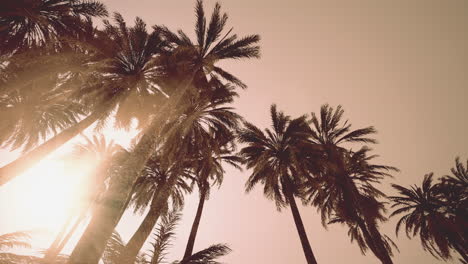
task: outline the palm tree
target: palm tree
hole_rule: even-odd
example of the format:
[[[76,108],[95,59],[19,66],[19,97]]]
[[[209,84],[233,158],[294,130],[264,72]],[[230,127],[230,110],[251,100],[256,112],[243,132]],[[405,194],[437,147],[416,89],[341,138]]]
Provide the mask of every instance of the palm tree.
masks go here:
[[[303,175],[304,170],[301,157],[302,149],[307,148],[308,142],[308,128],[305,120],[305,116],[293,119],[276,110],[276,105],[271,105],[271,117],[273,130],[265,129],[265,133],[251,123],[245,122],[245,128],[239,132],[239,141],[248,145],[239,152],[248,169],[254,169],[246,184],[246,191],[249,192],[256,184],[261,183],[264,185],[264,193],[267,198],[275,201],[279,211],[283,207],[290,206],[306,259],[309,264],[317,262],[310,246],[300,214],[294,197],[299,195],[299,188]]]
[[[393,203],[392,207],[397,209],[390,216],[403,215],[396,224],[396,234],[404,224],[406,235],[410,238],[419,235],[423,249],[429,251],[434,257],[446,260],[451,258],[450,248],[454,248],[467,263],[468,259],[466,245],[466,239],[463,235],[466,230],[466,226],[459,226],[450,215],[450,210],[448,210],[438,184],[432,184],[433,173],[425,174],[421,187],[414,185],[409,188],[394,184],[392,186],[399,192],[399,196],[393,196],[389,197]]]
[[[222,263],[215,260],[218,258],[224,256],[231,252],[231,250],[228,245],[222,244],[214,244],[207,248],[202,250],[195,253],[189,257],[180,261],[176,261],[172,263],[175,264],[202,264],[206,263],[215,264],[220,264]]]
[[[143,122],[148,119],[148,113],[144,110],[153,111],[153,105],[163,93],[157,83],[161,73],[155,62],[157,55],[163,51],[165,45],[157,32],[147,33],[146,25],[140,18],[136,19],[134,27],[127,27],[121,15],[115,14],[116,26],[106,21],[104,31],[94,33],[94,37],[89,40],[89,51],[94,54],[90,60],[84,60],[83,71],[69,73],[63,82],[65,87],[73,85],[75,92],[68,95],[78,99],[80,104],[88,106],[89,110],[87,116],[80,121],[65,129],[39,146],[4,167],[0,168],[0,186],[6,183],[38,162],[59,147],[98,121],[97,127],[102,127],[111,113],[116,109],[117,126],[130,126],[132,118],[136,118]]]
[[[468,159],[465,166],[461,163],[459,157],[455,158],[455,166],[451,170],[452,175],[446,175],[441,178],[439,183],[437,187],[440,194],[440,199],[444,202],[445,208],[449,213],[449,215],[458,226],[468,226],[467,220],[468,216]],[[462,237],[467,237],[468,233],[464,233],[466,234]],[[468,229],[465,228],[466,232],[468,232]]]
[[[165,214],[162,218],[162,220],[159,225],[154,234],[154,240],[152,243],[151,260],[150,264],[160,264],[164,263],[167,255],[167,251],[171,245],[171,240],[175,235],[174,231],[177,225],[181,218],[181,214],[176,211],[172,211]]]
[[[242,161],[240,157],[232,154],[233,148],[225,145],[231,145],[234,142],[228,142],[218,150],[208,146],[206,149],[201,149],[201,153],[200,158],[195,159],[194,169],[197,176],[195,181],[199,191],[199,201],[195,218],[193,222],[183,259],[189,258],[192,254],[198,229],[200,223],[205,201],[209,198],[210,192],[210,180],[219,186],[222,184],[223,178],[225,172],[221,162],[225,162],[238,169],[241,169],[239,165]]]
[[[150,209],[137,230],[130,239],[122,252],[121,263],[132,263],[138,254],[154,227],[160,216],[165,214],[169,207],[168,199],[172,199],[172,207],[176,209],[183,207],[184,203],[184,194],[193,191],[188,181],[194,180],[186,162],[178,160],[167,165],[159,153],[156,153],[148,162],[140,177],[139,182],[135,189],[131,203],[134,208],[134,212],[142,212],[149,206]]]
[[[51,134],[56,134],[61,130],[65,129],[72,125],[76,124],[85,112],[82,105],[75,101],[69,100],[55,100],[64,91],[61,89],[52,89],[48,91],[41,91],[41,87],[54,86],[55,79],[48,79],[37,82],[25,89],[17,90],[5,96],[0,96],[0,117],[2,121],[0,125],[0,145],[14,149],[21,148],[25,151],[29,150],[39,142],[46,139]]]
[[[165,263],[166,259],[167,251],[171,245],[171,241],[175,235],[174,231],[177,224],[180,219],[180,214],[175,211],[171,211],[164,216],[154,235],[154,241],[152,244],[153,248],[151,252],[151,261],[146,263],[155,264],[160,264]],[[221,264],[214,260],[227,254],[231,251],[227,245],[221,244],[216,244],[187,257],[180,261],[174,261],[173,264],[200,264],[204,263],[217,264]]]
[[[353,208],[349,199],[345,199],[345,195],[349,195],[344,187],[340,178],[336,177],[335,167],[331,164],[325,163],[320,172],[316,173],[305,181],[303,187],[303,195],[306,202],[310,203],[314,206],[321,212],[322,224],[327,228],[327,224],[338,223],[348,224],[349,230],[348,234],[352,241],[357,241],[362,253],[365,254],[366,250],[371,247],[377,242],[372,233],[381,238],[387,251],[391,251],[391,245],[395,245],[387,236],[380,237],[379,231],[370,231],[374,226],[377,230],[378,221],[386,221],[384,202],[378,199],[387,196],[372,185],[378,183],[385,177],[391,176],[389,172],[398,170],[396,168],[383,165],[376,165],[369,162],[377,156],[368,156],[369,148],[364,147],[355,152],[349,150],[344,156],[345,174],[351,179],[350,184],[360,205],[359,209]],[[365,226],[367,221],[370,227]]]
[[[100,197],[106,188],[106,183],[112,175],[111,171],[112,163],[119,159],[120,156],[127,152],[119,145],[115,144],[113,140],[107,141],[103,135],[98,136],[94,135],[92,139],[85,137],[85,143],[76,144],[70,156],[66,158],[74,162],[80,159],[92,160],[95,164],[95,167],[82,189],[85,190],[80,199],[80,205],[76,212],[71,213],[69,218],[64,225],[54,241],[45,254],[44,259],[49,262],[53,261],[65,246],[78,227],[85,219],[88,214],[92,213],[93,209],[99,201]]]
[[[170,193],[178,177],[184,176],[184,162],[194,163],[190,161],[199,157],[192,157],[194,152],[197,154],[203,149],[215,147],[211,142],[220,142],[230,137],[229,141],[232,141],[232,131],[238,127],[238,122],[241,118],[229,108],[223,105],[230,102],[236,94],[231,91],[231,86],[227,85],[223,85],[214,77],[208,84],[214,87],[209,86],[197,95],[191,96],[187,103],[188,106],[186,112],[177,119],[167,124],[166,128],[162,129],[161,136],[162,144],[159,156],[164,158],[158,161],[158,167],[165,167],[170,164],[172,174],[164,185],[161,185],[160,194],[153,197],[154,201],[151,212],[149,224],[145,226],[142,225],[134,235],[127,245],[127,253],[128,259],[134,258],[144,243],[166,203]],[[231,157],[226,157],[227,161]]]
[[[31,232],[19,231],[0,235],[0,251],[21,248],[31,248],[29,241],[31,237]],[[0,252],[0,262],[3,264],[19,264],[26,263],[37,264],[42,263],[40,258],[36,256],[24,255],[20,255],[12,253],[6,252]],[[59,256],[56,263],[59,264],[66,263],[67,257],[65,256]]]
[[[239,85],[241,81],[214,65],[221,60],[232,59],[254,58],[259,57],[259,47],[255,45],[259,42],[259,35],[254,35],[239,39],[234,35],[225,34],[223,38],[221,34],[227,21],[227,15],[219,16],[220,7],[216,7],[208,26],[206,24],[201,1],[197,1],[197,18],[196,28],[198,45],[193,45],[181,30],[177,35],[162,27],[163,34],[168,41],[172,43],[174,53],[169,60],[177,61],[177,57],[183,53],[186,57],[190,53],[195,54],[185,63],[176,66],[187,66],[189,74],[182,75],[177,86],[181,89],[175,89],[161,108],[156,111],[151,122],[144,132],[135,148],[134,153],[122,164],[116,184],[112,185],[105,199],[113,202],[114,207],[101,208],[100,212],[91,221],[71,256],[71,263],[96,263],[102,253],[106,239],[110,236],[121,216],[119,212],[130,191],[127,183],[133,183],[146,162],[156,149],[160,124],[165,123],[169,118],[181,116],[177,113],[182,111],[180,102],[181,96],[191,89],[194,80],[212,73],[215,69],[222,73],[223,77]],[[177,112],[173,113],[174,106],[179,107]],[[174,64],[173,68],[177,68]]]
[[[101,259],[104,264],[114,264],[118,263],[121,259],[121,254],[125,246],[124,242],[119,233],[115,231],[114,231],[111,236],[106,243],[106,246],[103,253],[102,259]],[[141,254],[135,259],[137,260],[133,263],[136,264],[148,264],[148,260],[147,262],[145,254]]]
[[[31,237],[28,232],[14,232],[0,235],[0,250],[10,249],[15,248],[30,248],[31,246],[28,241]],[[31,257],[13,254],[12,253],[0,252],[0,261],[3,263],[18,263],[24,259],[30,260]]]
[[[326,218],[332,211],[341,218],[345,217],[349,221],[356,222],[364,235],[367,245],[379,260],[386,264],[392,263],[391,256],[391,248],[383,235],[378,231],[377,220],[382,221],[386,219],[379,217],[378,210],[370,210],[364,206],[362,195],[354,182],[352,177],[347,170],[346,159],[349,159],[349,150],[341,146],[341,144],[348,143],[376,143],[376,141],[368,136],[376,132],[373,127],[369,127],[353,130],[351,130],[351,125],[346,121],[342,124],[342,118],[344,111],[339,105],[336,110],[326,104],[321,107],[319,119],[313,112],[311,117],[310,138],[311,142],[322,149],[323,155],[320,160],[324,164],[319,168],[314,168],[314,170],[323,170],[323,177],[327,177],[326,181],[336,182],[332,185],[335,189],[329,190],[330,194],[334,195],[330,198],[339,199],[331,202],[327,208],[327,212],[321,216]],[[381,207],[374,198],[375,209]],[[384,196],[379,192],[374,192],[370,197],[377,195]],[[316,184],[311,184],[309,188],[316,188]],[[375,214],[368,214],[373,211]],[[386,169],[394,170],[388,167]]]
[[[56,45],[60,42],[62,37],[69,36],[77,32],[81,31],[81,22],[82,18],[101,17],[107,16],[107,11],[104,5],[97,1],[67,0],[3,0],[0,5],[0,41],[2,45],[0,49],[0,54],[5,53],[20,52],[25,50],[47,46]]]

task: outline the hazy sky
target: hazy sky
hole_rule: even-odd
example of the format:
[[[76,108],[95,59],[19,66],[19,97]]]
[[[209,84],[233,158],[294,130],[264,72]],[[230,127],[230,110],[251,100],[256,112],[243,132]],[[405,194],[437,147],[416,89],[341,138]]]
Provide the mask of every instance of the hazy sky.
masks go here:
[[[424,174],[432,171],[439,175],[447,174],[453,165],[455,157],[468,158],[468,125],[466,121],[468,90],[468,1],[374,1],[306,1],[226,0],[221,2],[223,10],[230,14],[229,24],[238,35],[261,34],[262,59],[254,61],[237,61],[223,65],[247,84],[249,88],[241,93],[235,107],[247,120],[263,128],[270,125],[269,106],[274,103],[288,114],[294,116],[317,111],[322,104],[343,105],[346,117],[357,127],[372,125],[379,131],[377,138],[380,143],[373,148],[380,155],[379,162],[395,166],[402,170],[393,179],[385,182],[380,188],[390,194],[389,182],[407,185],[421,182]],[[228,168],[221,191],[214,191],[206,205],[194,250],[202,249],[214,243],[228,243],[234,251],[222,260],[228,263],[267,263],[271,264],[306,263],[290,210],[277,212],[274,203],[264,198],[260,187],[246,196],[243,187],[249,172],[238,172]],[[329,227],[328,231],[321,226],[320,218],[313,207],[300,207],[301,213],[314,254],[320,264],[351,263],[380,263],[371,253],[363,257],[356,244],[351,244],[344,228],[338,225]],[[164,24],[172,29],[181,28],[192,36],[195,18],[193,10],[195,1],[179,0],[168,1],[148,0],[133,1],[106,0],[109,11],[120,11],[128,21],[140,15],[149,25]],[[423,251],[418,239],[408,240],[402,233],[397,240],[394,234],[395,220],[384,225],[382,230],[398,244],[400,251],[395,257],[395,263],[439,263],[430,254]],[[182,256],[198,200],[197,193],[187,197],[187,204],[169,257],[172,261]],[[126,239],[138,228],[140,218],[127,215],[118,229]],[[205,1],[206,11],[210,11],[215,1]],[[0,209],[7,208],[4,202],[0,202]]]

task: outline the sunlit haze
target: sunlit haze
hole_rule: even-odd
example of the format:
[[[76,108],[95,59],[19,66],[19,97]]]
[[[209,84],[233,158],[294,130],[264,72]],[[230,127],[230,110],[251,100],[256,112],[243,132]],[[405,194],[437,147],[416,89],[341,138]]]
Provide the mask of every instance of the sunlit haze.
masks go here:
[[[390,183],[396,183],[406,186],[421,183],[424,174],[432,172],[439,176],[449,174],[457,155],[465,162],[468,158],[468,123],[465,118],[468,111],[468,1],[405,0],[389,1],[324,1],[302,0],[278,1],[222,0],[222,10],[229,14],[228,27],[241,36],[249,34],[260,34],[261,58],[257,60],[223,62],[223,66],[248,85],[248,89],[241,91],[233,106],[240,115],[262,129],[270,125],[269,106],[275,102],[281,111],[294,117],[319,111],[321,105],[327,103],[333,106],[342,105],[345,111],[344,118],[349,119],[355,129],[373,125],[378,131],[375,137],[379,143],[373,147],[373,154],[378,154],[377,162],[397,167],[401,170],[391,178],[384,180],[377,188],[390,195],[396,194]],[[252,171],[246,170],[240,172],[227,166],[223,184],[220,188],[213,188],[206,203],[195,246],[195,252],[216,243],[227,243],[234,250],[222,259],[222,263],[241,264],[298,264],[305,263],[303,250],[289,209],[277,210],[275,203],[265,197],[261,185],[246,195],[245,182]],[[71,212],[82,206],[90,174],[95,167],[91,159],[67,158],[76,143],[83,142],[83,135],[93,135],[93,128],[88,128],[84,134],[76,138],[23,174],[0,188],[0,234],[21,230],[47,230],[34,237],[34,253],[39,249],[47,249]],[[320,264],[360,263],[373,264],[381,263],[370,251],[363,256],[355,242],[351,243],[345,225],[335,224],[325,229],[315,207],[301,205],[298,198],[298,205],[311,246]],[[130,26],[138,15],[149,25],[164,24],[172,30],[183,29],[194,40],[193,28],[195,23],[194,7],[195,1],[179,0],[168,1],[148,0],[133,1],[117,0],[103,0],[110,12],[119,11]],[[381,225],[381,230],[398,244],[399,250],[395,252],[394,263],[407,264],[446,263],[433,257],[422,249],[418,236],[410,240],[402,233],[395,235],[396,217]],[[181,260],[198,204],[199,194],[195,191],[187,196],[182,218],[176,230],[176,237],[171,246],[168,261]],[[125,242],[135,233],[145,215],[135,214],[131,209],[126,211],[117,228]],[[111,128],[111,122],[102,132],[107,138],[128,149],[138,130],[122,131]],[[0,153],[0,165],[5,165],[20,154],[3,149]],[[81,226],[63,252],[69,255],[85,226]],[[206,10],[212,10],[215,0],[206,0]],[[148,252],[151,246],[148,240],[142,250]]]

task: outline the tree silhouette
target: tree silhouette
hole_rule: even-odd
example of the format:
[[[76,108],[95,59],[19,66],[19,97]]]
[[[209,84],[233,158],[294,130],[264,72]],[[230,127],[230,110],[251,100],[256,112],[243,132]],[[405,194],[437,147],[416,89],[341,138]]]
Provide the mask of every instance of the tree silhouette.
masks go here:
[[[252,190],[254,186],[260,183],[264,185],[264,195],[275,202],[279,211],[283,207],[290,206],[296,226],[302,245],[306,259],[309,264],[317,262],[310,246],[294,197],[300,194],[299,187],[302,180],[304,169],[301,160],[301,149],[306,148],[308,143],[308,128],[305,120],[305,116],[293,119],[276,110],[276,105],[271,105],[271,112],[272,126],[273,130],[267,129],[263,132],[253,124],[245,122],[245,127],[239,133],[239,141],[248,145],[240,150],[240,154],[243,158],[248,169],[254,169],[246,184],[246,191],[248,192]]]
[[[259,47],[255,46],[260,39],[257,35],[238,40],[236,34],[220,40],[209,50],[202,53],[195,53],[205,55],[204,57],[192,56],[189,65],[190,73],[182,78],[175,93],[170,93],[168,99],[155,113],[152,120],[136,146],[133,153],[122,166],[119,172],[119,178],[111,187],[105,199],[112,202],[112,207],[102,207],[100,211],[91,221],[71,256],[71,263],[78,263],[82,262],[97,263],[104,247],[105,240],[110,236],[112,231],[119,221],[121,209],[130,192],[129,183],[133,183],[146,162],[155,150],[157,145],[157,135],[160,128],[160,124],[179,116],[183,111],[180,104],[181,97],[193,87],[192,82],[197,75],[205,76],[213,71],[215,63],[220,60],[259,57]],[[205,40],[209,38],[212,43],[219,39],[227,18],[222,20],[216,15],[205,34]],[[177,57],[182,50],[189,49],[193,52],[201,49],[197,46],[195,50],[184,44],[188,41],[180,42],[177,36],[166,30],[164,36],[175,46],[173,55]],[[206,28],[202,20],[198,19],[197,28]],[[201,6],[201,0],[196,4]],[[179,32],[181,37],[183,32]]]
[[[66,0],[3,0],[0,6],[0,41],[2,44],[0,50],[0,54],[4,53],[21,52],[30,49],[38,48],[50,45],[56,45],[62,41],[64,37],[72,35],[82,30],[80,20],[86,18],[107,16],[107,11],[104,5],[98,1]]]
[[[384,176],[388,176],[387,171],[396,170],[392,167],[367,164],[366,154],[368,149],[364,148],[354,153],[340,145],[347,143],[377,143],[374,139],[367,137],[376,132],[373,127],[351,130],[351,124],[342,121],[343,109],[339,105],[336,110],[326,104],[321,107],[319,117],[314,112],[310,121],[311,125],[309,133],[311,142],[322,149],[323,155],[318,161],[323,163],[319,168],[312,168],[312,170],[319,170],[319,177],[310,179],[308,184],[309,200],[321,210],[323,223],[334,214],[331,222],[346,222],[353,231],[351,233],[357,234],[357,227],[365,238],[358,241],[361,251],[365,251],[364,243],[369,247],[376,257],[384,263],[392,263],[391,256],[391,248],[387,237],[381,235],[378,229],[378,222],[386,219],[381,212],[384,208],[383,204],[375,198],[386,196],[370,184],[378,180]],[[364,184],[360,191],[359,184]],[[356,167],[361,170],[356,171]]]
[[[78,100],[81,105],[85,105],[89,108],[87,116],[78,122],[69,122],[62,125],[65,129],[39,146],[4,167],[0,168],[0,185],[4,184],[35,164],[59,147],[98,121],[97,127],[102,127],[112,111],[116,110],[115,118],[119,127],[128,127],[131,123],[132,118],[138,118],[144,123],[148,117],[148,113],[144,110],[152,111],[157,96],[162,96],[162,91],[157,85],[157,80],[161,74],[160,70],[155,64],[155,55],[161,53],[164,48],[164,43],[157,32],[147,33],[146,24],[138,17],[133,27],[127,27],[121,15],[116,13],[114,19],[117,26],[105,21],[105,27],[103,31],[96,31],[88,42],[88,48],[86,52],[91,51],[91,59],[83,61],[85,70],[70,73],[63,82],[63,86],[73,86],[72,92],[69,96]],[[46,127],[42,129],[52,129],[55,127]],[[95,65],[88,69],[90,64]]]
[[[420,240],[424,250],[429,251],[434,257],[446,260],[452,257],[450,250],[451,248],[457,251],[461,255],[465,262],[468,261],[466,244],[466,219],[453,213],[459,211],[451,206],[447,201],[446,191],[440,191],[447,188],[447,181],[449,177],[457,183],[458,179],[446,176],[443,183],[433,184],[433,173],[425,175],[421,186],[414,185],[408,188],[395,184],[391,185],[399,192],[399,195],[390,197],[393,203],[392,207],[397,208],[390,216],[403,215],[396,224],[396,231],[397,235],[402,226],[404,226],[406,234],[409,238],[419,235]],[[466,207],[461,209],[466,217]],[[458,166],[458,169],[464,171],[462,167]],[[452,172],[459,172],[456,168]],[[457,165],[461,165],[458,161]],[[466,195],[466,187],[464,191]]]

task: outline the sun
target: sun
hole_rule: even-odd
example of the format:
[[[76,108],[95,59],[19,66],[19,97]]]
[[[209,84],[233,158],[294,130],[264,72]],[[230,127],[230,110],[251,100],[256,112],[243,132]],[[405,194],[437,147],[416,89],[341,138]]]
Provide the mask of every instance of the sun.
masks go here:
[[[88,173],[90,168],[85,164],[77,162],[67,162],[61,159],[51,157],[43,160],[10,183],[11,184],[8,188],[8,193],[2,195],[8,198],[0,200],[0,208],[5,207],[8,214],[6,218],[2,219],[2,224],[9,226],[9,229],[18,230],[30,230],[37,229],[46,230],[52,233],[56,233],[65,222],[68,216],[77,212],[80,205],[80,194],[83,190],[82,183]]]

